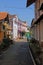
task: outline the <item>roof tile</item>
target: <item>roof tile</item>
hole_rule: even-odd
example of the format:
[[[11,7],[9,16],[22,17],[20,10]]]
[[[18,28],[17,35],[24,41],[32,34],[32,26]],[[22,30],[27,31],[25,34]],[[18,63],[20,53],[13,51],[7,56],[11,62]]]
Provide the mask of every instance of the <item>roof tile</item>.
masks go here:
[[[5,18],[6,18],[8,13],[6,12],[0,12],[0,20],[4,19]]]

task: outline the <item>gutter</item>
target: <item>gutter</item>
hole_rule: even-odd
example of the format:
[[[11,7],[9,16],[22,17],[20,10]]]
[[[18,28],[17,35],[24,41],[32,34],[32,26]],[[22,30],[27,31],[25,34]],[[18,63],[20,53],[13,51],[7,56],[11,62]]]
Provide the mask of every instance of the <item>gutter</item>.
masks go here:
[[[31,57],[33,64],[36,65],[36,63],[33,56],[31,51],[29,47],[29,50]]]

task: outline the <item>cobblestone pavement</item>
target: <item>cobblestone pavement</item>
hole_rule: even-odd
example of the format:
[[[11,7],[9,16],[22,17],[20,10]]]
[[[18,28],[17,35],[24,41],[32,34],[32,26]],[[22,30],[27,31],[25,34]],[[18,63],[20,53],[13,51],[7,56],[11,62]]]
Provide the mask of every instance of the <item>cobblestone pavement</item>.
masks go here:
[[[2,55],[0,59],[0,65],[33,65],[33,63],[29,52],[28,43],[26,42],[19,42],[17,43],[18,42],[15,43],[8,48],[7,51],[5,51]]]

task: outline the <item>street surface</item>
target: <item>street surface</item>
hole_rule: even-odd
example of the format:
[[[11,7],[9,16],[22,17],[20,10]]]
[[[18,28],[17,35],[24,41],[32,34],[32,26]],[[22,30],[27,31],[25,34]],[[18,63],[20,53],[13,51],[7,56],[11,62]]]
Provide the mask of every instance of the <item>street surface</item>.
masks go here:
[[[33,64],[30,53],[29,54],[29,50],[28,43],[26,42],[17,42],[15,43],[8,48],[7,51],[5,51],[2,55],[0,59],[0,65],[33,65]]]

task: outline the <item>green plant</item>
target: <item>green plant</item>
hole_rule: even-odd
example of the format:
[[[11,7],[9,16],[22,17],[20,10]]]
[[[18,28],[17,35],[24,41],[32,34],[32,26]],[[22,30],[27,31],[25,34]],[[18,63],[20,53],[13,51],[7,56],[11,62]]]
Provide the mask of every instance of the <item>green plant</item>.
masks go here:
[[[41,51],[41,49],[38,41],[33,38],[30,40],[30,46],[35,56],[39,56]]]
[[[2,42],[1,47],[0,45],[1,50],[5,48],[4,47],[5,43]]]

